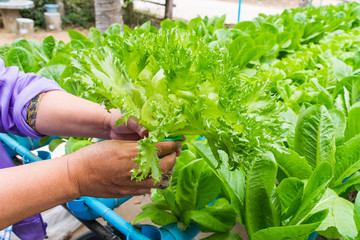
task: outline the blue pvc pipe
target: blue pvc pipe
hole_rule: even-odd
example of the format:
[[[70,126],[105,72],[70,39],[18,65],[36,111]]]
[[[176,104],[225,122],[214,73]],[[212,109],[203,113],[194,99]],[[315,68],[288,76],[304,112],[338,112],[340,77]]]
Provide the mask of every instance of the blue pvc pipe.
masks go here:
[[[117,229],[124,234],[131,237],[131,239],[144,240],[150,240],[148,237],[144,236],[141,232],[136,229],[129,223],[122,218],[109,208],[94,198],[90,197],[81,197],[85,202],[87,206],[88,206],[93,210],[99,214],[104,219],[114,226]]]
[[[133,197],[125,197],[123,198],[117,198],[117,206],[114,207],[117,207],[121,205]]]
[[[238,13],[238,22],[240,22],[241,6],[242,2],[242,0],[239,0],[239,4]]]
[[[8,135],[3,133],[0,133],[0,141],[1,141],[13,150],[17,152],[19,154],[23,156],[24,162],[36,162],[41,161],[43,160],[39,157],[33,154],[30,150],[18,143],[18,142]]]
[[[96,212],[87,205],[86,204],[83,198],[78,198],[67,203],[67,207],[72,211],[75,216],[81,219],[88,220],[93,220],[103,216]],[[132,197],[128,197],[124,198],[96,198],[96,200],[100,202],[104,205],[111,209],[113,209],[119,206],[131,198]]]

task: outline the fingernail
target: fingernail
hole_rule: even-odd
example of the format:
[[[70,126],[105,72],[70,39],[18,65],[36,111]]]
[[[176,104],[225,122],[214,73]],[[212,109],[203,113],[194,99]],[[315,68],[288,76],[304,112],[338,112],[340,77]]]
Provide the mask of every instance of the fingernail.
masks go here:
[[[142,127],[140,130],[140,136],[144,136],[147,130],[145,127]]]

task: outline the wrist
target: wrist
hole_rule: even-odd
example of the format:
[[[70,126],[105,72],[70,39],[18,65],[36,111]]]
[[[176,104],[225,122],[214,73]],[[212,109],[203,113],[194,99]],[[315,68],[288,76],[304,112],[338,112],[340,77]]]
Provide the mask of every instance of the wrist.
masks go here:
[[[111,123],[112,125],[111,117],[111,113],[110,113],[106,111],[103,122],[103,135],[104,135],[103,139],[111,139],[111,133],[113,125],[112,127]]]
[[[76,164],[77,160],[72,159],[74,156],[74,154],[69,154],[71,155],[63,156],[65,157],[67,173],[67,177],[69,182],[71,195],[73,196],[73,199],[79,198],[81,196],[80,189],[80,185],[78,177],[81,176],[82,176],[82,174],[78,166],[75,166],[79,164]]]

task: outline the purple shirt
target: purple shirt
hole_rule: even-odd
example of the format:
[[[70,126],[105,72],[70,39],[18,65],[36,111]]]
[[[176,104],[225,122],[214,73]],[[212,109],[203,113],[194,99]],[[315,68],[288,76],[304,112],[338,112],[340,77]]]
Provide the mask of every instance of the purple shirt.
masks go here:
[[[34,131],[25,121],[27,114],[27,108],[30,101],[32,99],[40,93],[53,90],[62,90],[56,82],[36,75],[32,73],[25,74],[16,67],[10,67],[6,68],[4,63],[0,58],[0,132],[4,132],[11,133],[22,136],[28,136],[32,138],[40,138],[42,135]]]
[[[32,73],[26,73],[19,71],[18,67],[11,67],[5,68],[4,60],[0,59],[0,132],[11,133],[22,136],[28,136],[32,138],[41,138],[43,136],[32,129],[26,122],[27,112],[27,108],[31,99],[43,92],[54,90],[62,90],[56,82],[36,75]],[[44,239],[45,231],[40,214],[36,216],[26,219],[14,225],[13,231],[23,240],[30,239]],[[0,141],[0,168],[12,167],[13,163],[7,154]]]

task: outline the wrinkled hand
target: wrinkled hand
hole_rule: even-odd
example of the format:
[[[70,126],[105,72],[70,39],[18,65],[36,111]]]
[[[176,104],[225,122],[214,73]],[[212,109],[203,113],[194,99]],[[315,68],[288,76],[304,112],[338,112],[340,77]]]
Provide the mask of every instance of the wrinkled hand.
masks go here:
[[[81,149],[78,151],[68,155],[68,173],[72,183],[75,184],[81,196],[85,196],[102,197],[106,198],[111,197],[122,197],[140,195],[149,193],[151,188],[158,186],[162,183],[154,184],[155,180],[150,177],[140,182],[131,179],[132,171],[130,171],[136,167],[136,163],[132,160],[138,156],[137,142],[110,140],[94,144]],[[176,153],[181,149],[181,142],[170,141],[168,142],[162,142],[156,145],[159,150],[158,156],[165,156],[160,161],[160,167],[164,174],[173,168],[176,160]]]
[[[136,141],[141,139],[148,134],[148,132],[146,128],[139,124],[137,119],[133,117],[129,118],[126,124],[124,123],[121,124],[117,126],[115,126],[117,121],[123,117],[123,116],[119,110],[111,110],[110,118],[109,122],[110,126],[110,139],[123,140],[127,140]]]

